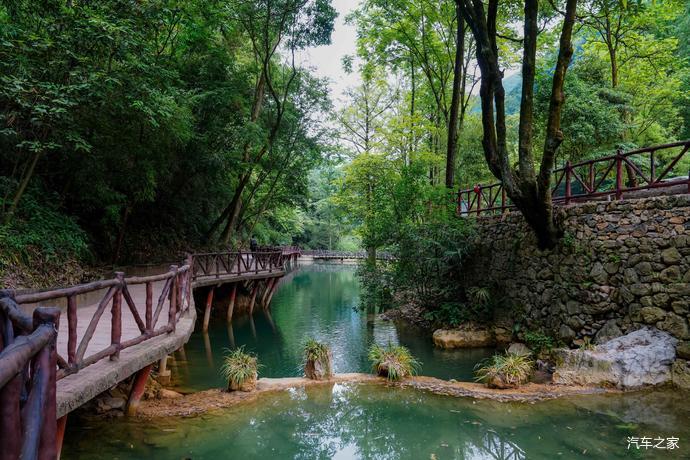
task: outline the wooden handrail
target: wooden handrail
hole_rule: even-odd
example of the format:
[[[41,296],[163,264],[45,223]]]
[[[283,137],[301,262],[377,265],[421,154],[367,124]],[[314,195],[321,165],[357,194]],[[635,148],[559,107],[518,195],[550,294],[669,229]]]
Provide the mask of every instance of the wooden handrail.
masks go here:
[[[205,277],[214,277],[218,279],[221,277],[238,276],[249,274],[259,274],[265,272],[271,273],[277,270],[283,270],[286,259],[299,255],[299,248],[290,248],[286,251],[282,248],[270,250],[248,251],[227,251],[212,253],[199,253],[191,255],[192,263],[192,281]]]
[[[56,430],[56,397],[55,390],[57,359],[55,348],[60,312],[59,308],[37,308],[33,314],[33,319],[22,313],[10,293],[4,290],[1,294],[3,307],[0,311],[0,322],[3,326],[0,335],[0,419],[0,459],[54,459],[57,455]],[[32,330],[26,334],[24,327],[31,320]]]
[[[61,379],[107,357],[113,360],[117,360],[121,351],[151,338],[175,331],[176,324],[183,313],[189,309],[191,298],[191,275],[192,259],[188,259],[181,267],[173,266],[165,273],[147,276],[124,277],[124,273],[118,272],[113,279],[100,281],[64,288],[34,293],[17,294],[13,297],[17,304],[30,304],[51,300],[66,299],[68,328],[67,359],[57,354],[57,362],[60,369],[57,374],[57,379]],[[82,336],[77,335],[77,295],[105,290]],[[109,307],[110,345],[102,349],[86,354],[97,328]],[[123,314],[131,315],[140,331],[140,335],[122,340],[122,322]],[[137,285],[145,285],[145,319],[141,318],[135,299],[131,294],[130,288]],[[166,302],[169,306],[166,323],[156,327]],[[2,305],[5,310],[7,301],[2,300]],[[154,305],[154,295],[158,295],[158,300]]]

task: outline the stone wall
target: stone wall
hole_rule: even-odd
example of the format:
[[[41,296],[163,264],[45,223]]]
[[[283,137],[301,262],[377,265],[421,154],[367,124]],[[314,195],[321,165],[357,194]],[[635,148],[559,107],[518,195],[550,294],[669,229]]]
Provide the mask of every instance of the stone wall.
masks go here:
[[[483,218],[477,224],[477,247],[464,271],[466,286],[488,286],[510,309],[512,318],[530,329],[542,329],[568,343],[585,336],[593,337],[598,343],[647,325],[654,325],[681,340],[689,340],[690,298],[690,194],[634,200],[578,204],[557,209],[557,219],[566,234],[556,249],[541,251],[537,249],[534,236],[519,213]]]

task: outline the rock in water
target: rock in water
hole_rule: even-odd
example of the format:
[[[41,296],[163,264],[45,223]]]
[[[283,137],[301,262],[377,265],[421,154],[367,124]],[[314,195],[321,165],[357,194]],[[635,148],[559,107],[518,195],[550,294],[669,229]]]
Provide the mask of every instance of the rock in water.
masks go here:
[[[305,366],[305,376],[312,380],[324,380],[332,377],[332,354],[329,349],[327,356],[322,357],[321,359],[313,360],[307,360]]]
[[[437,347],[446,349],[461,348],[485,347],[494,345],[494,338],[492,333],[488,329],[468,330],[453,329],[453,330],[438,329],[433,334],[433,339],[434,343]]]
[[[671,381],[671,366],[675,358],[675,347],[677,340],[667,333],[651,327],[646,327],[618,338],[613,339],[591,350],[563,350],[559,352],[563,362],[556,370],[553,376],[553,382],[559,384],[613,386],[623,389],[628,389],[665,383]]]

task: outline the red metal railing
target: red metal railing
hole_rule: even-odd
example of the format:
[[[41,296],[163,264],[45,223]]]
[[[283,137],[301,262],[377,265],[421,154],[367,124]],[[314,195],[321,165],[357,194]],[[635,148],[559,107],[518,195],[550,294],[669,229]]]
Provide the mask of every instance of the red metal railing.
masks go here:
[[[690,172],[682,170],[683,177],[670,177],[674,170],[690,149],[690,140],[677,142],[623,152],[619,150],[614,155],[572,164],[568,162],[562,167],[553,171],[552,199],[555,204],[564,204],[601,199],[614,199],[618,200],[643,190],[667,189],[673,193],[690,193]],[[477,185],[470,189],[459,190],[455,199],[458,215],[474,215],[499,214],[514,207],[500,182],[486,186]]]
[[[114,279],[106,280],[60,289],[42,292],[15,295],[16,304],[35,304],[41,302],[66,300],[67,308],[67,336],[66,357],[57,353],[58,380],[74,373],[107,357],[113,360],[119,359],[120,351],[157,336],[175,331],[177,322],[183,313],[189,309],[191,292],[190,265],[188,263],[180,267],[173,265],[168,272],[159,275],[125,278],[124,273],[117,272]],[[78,332],[78,297],[104,291],[87,326],[80,335]],[[111,313],[110,324],[110,343],[104,347],[95,344],[90,347],[100,321],[108,307]],[[138,335],[123,338],[123,316],[128,311],[138,329]],[[163,325],[157,326],[167,302],[167,320]],[[136,289],[144,289],[142,295],[136,296],[131,293]],[[145,304],[141,310],[137,304],[143,300]],[[125,308],[123,313],[123,299]]]
[[[57,424],[56,419],[56,341],[60,312],[59,308],[37,308],[33,313],[33,319],[22,312],[12,297],[12,292],[2,291],[0,295],[0,321],[2,329],[0,333],[0,437],[0,459],[53,459],[57,457],[58,447],[56,441]]]

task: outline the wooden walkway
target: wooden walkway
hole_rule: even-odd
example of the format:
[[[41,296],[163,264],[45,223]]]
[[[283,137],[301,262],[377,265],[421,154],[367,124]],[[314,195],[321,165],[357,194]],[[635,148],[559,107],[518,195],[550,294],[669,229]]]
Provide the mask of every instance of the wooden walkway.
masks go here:
[[[40,307],[58,307],[50,311],[60,312],[54,355],[57,366],[55,390],[55,415],[59,418],[125,379],[144,370],[150,373],[151,364],[164,358],[187,342],[195,327],[196,317],[193,289],[205,287],[213,289],[221,284],[253,281],[253,286],[263,285],[265,291],[278,285],[276,281],[299,256],[299,250],[295,248],[268,251],[212,253],[189,256],[182,266],[171,266],[167,272],[150,276],[125,278],[124,273],[116,273],[115,278],[56,290],[30,293],[3,292],[1,316],[20,323],[25,331],[31,323],[30,315]],[[15,306],[18,313],[11,317],[5,304]],[[0,383],[0,393],[5,390]]]

